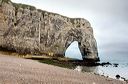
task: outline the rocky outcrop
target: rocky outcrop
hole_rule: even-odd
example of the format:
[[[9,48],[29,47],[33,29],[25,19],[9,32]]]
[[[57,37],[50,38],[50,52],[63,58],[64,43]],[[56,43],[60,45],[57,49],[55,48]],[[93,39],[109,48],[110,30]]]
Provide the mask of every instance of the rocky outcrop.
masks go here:
[[[34,7],[26,5],[20,4],[15,4],[8,0],[1,0],[0,3],[0,44],[1,48],[5,48],[9,50],[14,50],[19,53],[29,53],[33,54],[50,53],[53,55],[64,55],[65,51],[70,44],[74,41],[78,41],[80,50],[84,59],[88,59],[97,60],[98,58],[98,54],[96,41],[93,35],[93,30],[89,22],[89,21],[86,20],[82,18],[68,18],[68,17],[53,13],[37,9]]]

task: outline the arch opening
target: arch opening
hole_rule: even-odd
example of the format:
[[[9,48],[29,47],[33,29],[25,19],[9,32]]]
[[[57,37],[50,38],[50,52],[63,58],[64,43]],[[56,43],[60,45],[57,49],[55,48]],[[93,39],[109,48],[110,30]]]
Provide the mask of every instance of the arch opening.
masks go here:
[[[65,52],[65,57],[66,57],[79,60],[83,60],[81,52],[79,48],[79,46],[78,41],[73,41],[68,47]]]

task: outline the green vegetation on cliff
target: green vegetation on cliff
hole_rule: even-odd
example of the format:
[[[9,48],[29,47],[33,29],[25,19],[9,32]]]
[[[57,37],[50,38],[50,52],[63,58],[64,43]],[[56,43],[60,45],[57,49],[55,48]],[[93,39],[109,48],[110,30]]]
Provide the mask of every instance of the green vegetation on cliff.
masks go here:
[[[12,1],[10,0],[0,0],[0,2],[6,2],[7,3]]]
[[[33,6],[28,5],[24,4],[21,4],[13,3],[13,5],[16,9],[21,8],[26,9],[24,8],[29,8],[30,10],[34,10],[37,9]]]

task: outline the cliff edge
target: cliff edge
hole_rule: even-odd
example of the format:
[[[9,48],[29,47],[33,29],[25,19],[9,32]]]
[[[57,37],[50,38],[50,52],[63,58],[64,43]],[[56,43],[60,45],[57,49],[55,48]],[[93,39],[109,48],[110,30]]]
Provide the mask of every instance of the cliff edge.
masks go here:
[[[14,3],[9,0],[0,0],[0,47],[3,48],[10,50],[14,50],[19,53],[29,53],[34,54],[47,53],[51,53],[54,55],[62,55],[64,56],[65,51],[70,44],[74,41],[78,41],[80,50],[82,54],[84,60],[88,59],[91,60],[96,60],[100,59],[98,57],[97,44],[95,39],[93,35],[93,30],[90,24],[86,19],[80,18],[70,18],[58,14],[45,11],[37,9],[35,7],[27,5],[22,4],[18,4]]]

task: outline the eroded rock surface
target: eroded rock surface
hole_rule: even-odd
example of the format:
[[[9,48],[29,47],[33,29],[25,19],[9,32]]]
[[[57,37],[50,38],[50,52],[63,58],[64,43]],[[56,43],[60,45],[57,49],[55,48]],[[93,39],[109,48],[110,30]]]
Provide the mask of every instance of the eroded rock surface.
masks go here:
[[[4,48],[11,50],[15,50],[16,52],[23,53],[29,53],[33,54],[40,53],[52,53],[55,55],[64,55],[65,51],[70,44],[74,41],[78,41],[80,50],[84,59],[92,59],[97,60],[98,58],[98,54],[96,41],[93,35],[93,30],[90,24],[86,19],[80,18],[70,18],[57,14],[41,10],[37,9],[34,7],[26,5],[20,4],[15,4],[8,0],[1,0],[0,3],[0,45],[3,49]]]

